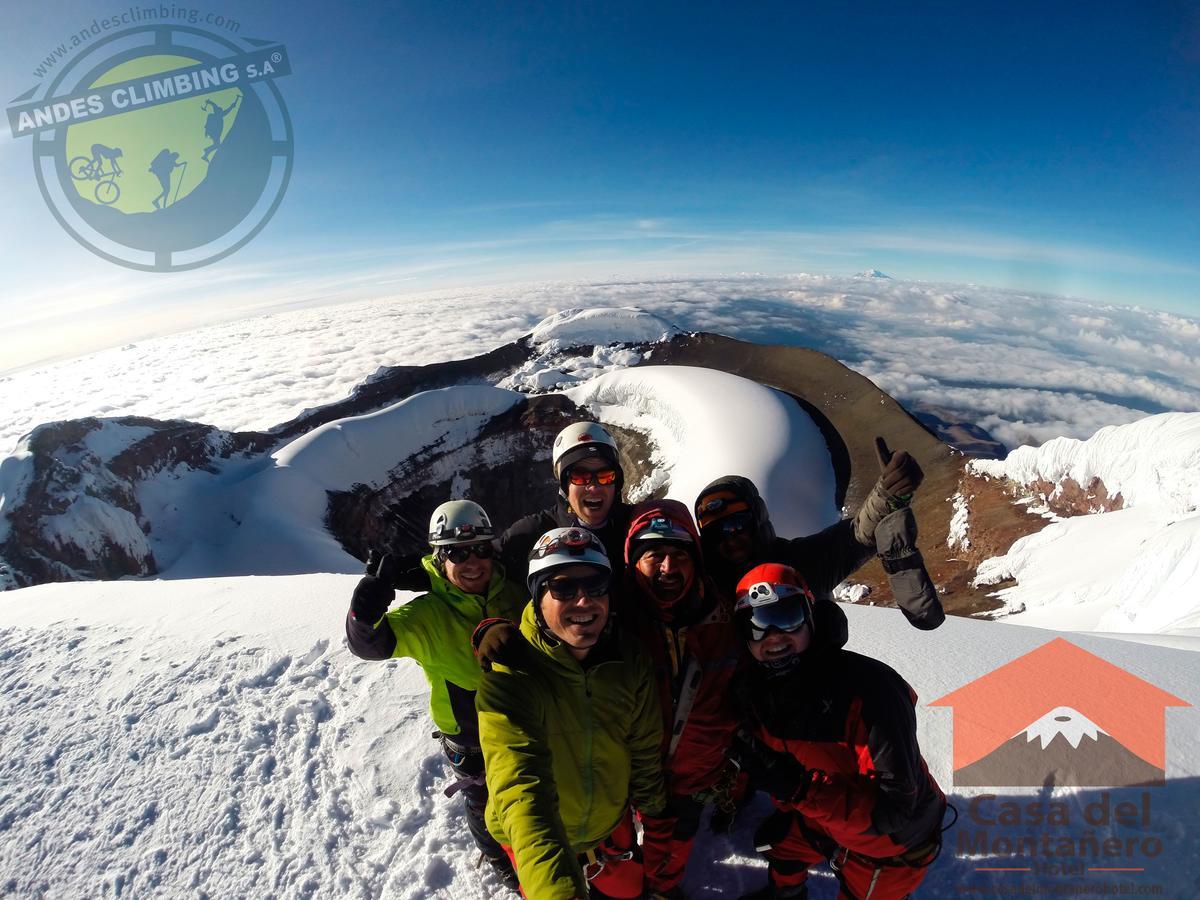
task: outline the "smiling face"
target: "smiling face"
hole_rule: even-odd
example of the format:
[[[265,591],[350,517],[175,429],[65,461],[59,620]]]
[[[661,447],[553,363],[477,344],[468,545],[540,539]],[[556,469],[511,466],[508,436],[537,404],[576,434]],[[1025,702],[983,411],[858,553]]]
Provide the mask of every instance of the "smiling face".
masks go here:
[[[761,641],[748,641],[748,647],[753,657],[760,663],[777,664],[808,649],[812,639],[812,633],[810,625],[806,623],[796,631],[788,632],[772,630]]]
[[[591,527],[599,527],[605,523],[615,501],[617,492],[616,483],[605,486],[597,484],[594,478],[584,485],[567,484],[567,497],[570,508],[584,525]],[[570,470],[593,472],[613,468],[612,463],[600,458],[589,458],[580,461],[572,466]]]
[[[493,562],[491,558],[481,559],[472,552],[462,563],[456,563],[447,557],[442,560],[446,580],[466,593],[484,595],[490,582],[493,570]]]
[[[647,580],[656,598],[663,603],[673,603],[680,599],[692,582],[695,574],[695,563],[690,553],[680,546],[663,542],[654,542],[660,544],[641,554],[637,559],[635,567]]]
[[[582,660],[599,640],[607,623],[609,610],[609,597],[607,592],[598,597],[592,597],[580,588],[570,600],[558,600],[553,597],[549,587],[543,584],[538,600],[540,611],[547,630],[565,645],[576,659]],[[607,574],[597,567],[583,564],[576,564],[554,570],[547,582],[557,579],[587,579],[600,573]]]

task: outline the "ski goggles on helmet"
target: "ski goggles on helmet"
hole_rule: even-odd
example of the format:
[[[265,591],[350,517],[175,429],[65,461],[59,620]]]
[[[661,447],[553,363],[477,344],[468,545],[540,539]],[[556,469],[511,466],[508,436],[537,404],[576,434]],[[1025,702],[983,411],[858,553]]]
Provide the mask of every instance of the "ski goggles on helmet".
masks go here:
[[[744,639],[757,642],[764,639],[772,630],[787,633],[795,632],[810,621],[812,595],[802,586],[761,582],[738,594],[735,604],[734,619]]]
[[[542,585],[543,589],[548,590],[552,598],[560,602],[568,602],[574,600],[581,591],[590,599],[596,599],[608,595],[610,587],[610,579],[608,575],[603,573],[597,573],[593,575],[578,577],[561,576],[548,578]]]
[[[576,486],[584,486],[594,482],[600,486],[614,485],[619,474],[615,468],[606,468],[598,470],[589,470],[577,467],[568,470],[566,477],[569,483]]]
[[[466,562],[469,557],[473,555],[480,560],[492,559],[494,555],[493,545],[486,541],[479,543],[444,547],[439,550],[440,557],[457,565]]]
[[[751,511],[748,502],[743,498],[731,492],[722,491],[709,496],[697,505],[698,524],[702,530],[712,524],[736,513]]]

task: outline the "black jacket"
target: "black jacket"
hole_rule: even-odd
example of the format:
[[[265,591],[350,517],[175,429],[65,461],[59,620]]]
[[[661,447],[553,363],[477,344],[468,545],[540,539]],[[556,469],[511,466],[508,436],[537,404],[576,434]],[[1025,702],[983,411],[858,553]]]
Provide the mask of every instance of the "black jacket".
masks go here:
[[[524,585],[528,572],[528,556],[538,538],[551,529],[582,525],[560,497],[554,506],[520,519],[507,529],[500,538],[500,557],[510,578]],[[631,507],[617,498],[614,503],[607,520],[601,528],[589,528],[603,543],[612,567],[612,584],[622,584],[624,571],[624,549],[626,534],[629,526]]]
[[[783,674],[771,674],[759,665],[746,672],[735,686],[735,696],[746,706],[760,738],[773,749],[790,754],[811,770],[818,770],[804,799],[794,809],[837,839],[841,845],[880,858],[923,844],[938,831],[945,799],[923,760],[916,737],[915,693],[899,674],[882,662],[849,651],[822,649],[803,653],[799,666]]]

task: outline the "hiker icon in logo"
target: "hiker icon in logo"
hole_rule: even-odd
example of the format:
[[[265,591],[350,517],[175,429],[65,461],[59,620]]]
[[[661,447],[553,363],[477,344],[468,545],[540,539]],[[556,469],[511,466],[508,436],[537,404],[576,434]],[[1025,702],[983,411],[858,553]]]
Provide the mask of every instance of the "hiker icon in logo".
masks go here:
[[[161,194],[153,200],[153,204],[156,209],[162,209],[167,205],[171,189],[171,181],[175,167],[186,170],[180,176],[179,184],[176,188],[176,199],[186,171],[187,162],[178,162],[179,154],[163,148],[150,164],[149,171],[157,177],[162,188]]]

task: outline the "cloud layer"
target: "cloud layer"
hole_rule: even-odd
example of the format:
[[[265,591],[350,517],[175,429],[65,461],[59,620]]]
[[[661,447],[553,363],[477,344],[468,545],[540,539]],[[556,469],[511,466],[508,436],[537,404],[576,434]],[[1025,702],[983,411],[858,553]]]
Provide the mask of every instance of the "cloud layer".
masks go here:
[[[871,378],[907,406],[932,405],[985,428],[1010,447],[1063,436],[1085,438],[1102,426],[1133,421],[1153,412],[1200,410],[1200,322],[1173,314],[980,287],[798,274],[592,283],[563,282],[437,291],[381,300],[276,313],[159,338],[0,378],[0,453],[10,452],[20,436],[41,422],[83,416],[139,415],[197,420],[228,429],[263,429],[342,397],[380,366],[424,364],[478,354],[530,332],[541,319],[565,307],[637,306],[667,318],[686,330],[713,331],[756,342],[808,346],[828,353]]]

